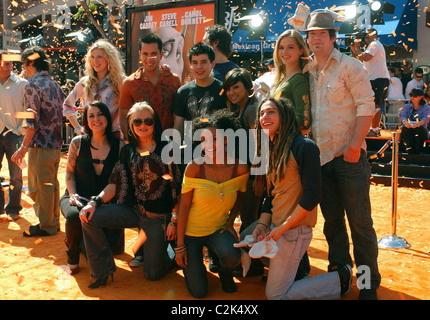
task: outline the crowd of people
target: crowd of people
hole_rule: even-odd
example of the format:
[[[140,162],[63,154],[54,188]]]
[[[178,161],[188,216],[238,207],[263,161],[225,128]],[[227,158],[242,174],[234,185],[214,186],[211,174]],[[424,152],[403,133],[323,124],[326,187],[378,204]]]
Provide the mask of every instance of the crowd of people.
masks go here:
[[[4,104],[0,120],[2,134],[0,140],[1,158],[6,153],[10,174],[9,202],[5,205],[3,192],[1,207],[14,220],[19,219],[23,161],[28,152],[28,187],[39,222],[24,232],[24,237],[53,236],[60,230],[60,214],[64,215],[67,259],[70,275],[79,272],[80,254],[85,254],[93,281],[89,288],[105,286],[116,270],[114,255],[124,251],[124,228],[138,228],[130,267],[142,267],[147,280],[157,281],[173,268],[183,268],[186,286],[192,296],[202,298],[208,294],[208,283],[203,253],[206,247],[210,259],[209,270],[218,273],[222,288],[227,293],[238,291],[234,276],[260,275],[268,268],[266,295],[268,299],[337,299],[350,291],[353,265],[345,216],[349,222],[356,266],[368,266],[370,283],[360,290],[360,299],[376,299],[381,276],[378,270],[378,244],[372,220],[369,194],[370,182],[370,167],[367,160],[365,139],[371,130],[377,135],[380,115],[377,111],[382,106],[390,75],[369,67],[380,54],[375,29],[368,30],[368,50],[353,47],[353,58],[336,49],[336,14],[327,9],[307,12],[305,23],[301,20],[304,7],[300,3],[297,12],[289,21],[292,28],[279,35],[273,54],[274,71],[266,90],[257,92],[249,72],[228,60],[231,53],[231,34],[226,28],[218,25],[207,28],[204,38],[188,51],[192,80],[183,85],[168,65],[162,65],[162,40],[155,34],[145,34],[139,41],[140,68],[127,77],[118,50],[106,40],[97,40],[89,49],[85,57],[85,74],[66,96],[49,74],[50,61],[41,47],[30,47],[23,52],[21,58],[25,76],[19,77],[12,73],[12,62],[3,60],[0,69],[0,96]],[[429,110],[423,89],[411,88],[411,103],[403,108],[400,118],[403,125],[402,137],[418,151],[420,146],[411,141],[417,136],[428,139]],[[318,204],[324,218],[324,231],[329,247],[327,272],[311,278],[307,251],[316,221]],[[247,143],[255,149],[255,157],[267,157],[267,167],[264,175],[252,173],[255,163],[251,155],[241,158],[226,147],[230,142],[229,130],[236,132],[242,128],[246,134]],[[69,146],[66,170],[66,190],[60,190],[57,176],[61,152],[63,116],[69,120],[76,134]],[[276,244],[276,256],[250,258],[252,249],[234,246],[248,237],[253,237],[252,243]],[[194,157],[187,163],[167,162],[165,151],[169,145],[169,155],[191,147]],[[162,136],[165,129],[176,129],[180,140],[172,142]],[[194,137],[194,144],[182,146],[187,136]],[[24,111],[24,122],[10,115]],[[262,144],[263,136],[268,136],[268,152]],[[239,231],[233,227],[238,216],[241,222]]]

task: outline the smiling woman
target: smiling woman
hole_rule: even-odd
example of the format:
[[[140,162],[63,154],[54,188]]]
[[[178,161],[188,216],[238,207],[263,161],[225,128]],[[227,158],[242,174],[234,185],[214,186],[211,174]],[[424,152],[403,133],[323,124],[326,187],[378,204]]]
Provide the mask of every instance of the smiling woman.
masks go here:
[[[241,164],[227,154],[227,137],[221,131],[229,129],[238,130],[240,126],[234,115],[226,110],[218,110],[209,116],[208,121],[202,121],[198,118],[193,121],[193,131],[201,133],[201,141],[202,153],[201,157],[188,164],[186,168],[181,193],[181,200],[178,221],[178,228],[177,247],[175,248],[177,264],[184,269],[185,282],[189,291],[194,297],[201,298],[207,295],[208,289],[208,281],[202,254],[204,245],[219,258],[219,276],[223,290],[230,293],[237,290],[233,277],[233,269],[240,264],[240,251],[232,246],[237,241],[237,234],[233,227],[234,221],[239,211],[249,175],[249,170],[247,164]]]
[[[180,191],[181,174],[177,166],[173,163],[169,165],[164,163],[161,159],[161,152],[166,143],[161,140],[162,129],[160,120],[156,112],[145,102],[141,102],[134,105],[127,114],[128,131],[128,144],[121,149],[119,160],[112,171],[107,186],[82,209],[80,215],[88,260],[91,276],[97,279],[89,288],[95,288],[105,285],[108,278],[113,275],[116,269],[113,253],[103,233],[103,228],[110,228],[114,229],[139,227],[143,241],[144,272],[148,280],[153,281],[160,279],[174,266],[174,253],[168,242],[176,238],[176,213],[178,209],[178,196]],[[105,204],[114,198],[118,201],[114,204]]]
[[[81,78],[64,102],[63,107],[63,113],[68,119],[74,128],[77,134],[85,134],[84,127],[78,122],[78,113],[75,107],[79,101],[79,107],[83,108],[89,105],[92,101],[97,100],[105,103],[108,107],[111,113],[113,130],[117,137],[120,137],[120,130],[118,106],[118,100],[121,86],[125,76],[119,50],[106,40],[100,39],[93,44],[89,49],[85,57],[85,76]]]
[[[79,217],[79,212],[93,194],[99,193],[108,184],[108,178],[118,158],[119,151],[123,144],[116,138],[112,135],[112,120],[109,110],[103,102],[94,101],[84,110],[83,119],[83,126],[88,134],[76,136],[70,144],[66,169],[66,189],[65,193],[60,200],[60,209],[66,220],[65,225],[67,253],[68,258],[67,260],[70,274],[76,274],[79,270],[79,258],[83,242],[81,223]],[[109,240],[109,244],[115,254],[121,253],[124,249],[124,233],[123,229],[114,230],[104,229],[105,234]]]
[[[275,46],[274,55],[274,59],[276,74],[273,86],[270,93],[270,97],[281,98],[286,98],[292,101],[295,108],[302,134],[305,134],[310,131],[311,121],[311,114],[309,94],[309,82],[308,77],[303,70],[308,62],[309,51],[301,34],[295,30],[287,30],[279,36]]]

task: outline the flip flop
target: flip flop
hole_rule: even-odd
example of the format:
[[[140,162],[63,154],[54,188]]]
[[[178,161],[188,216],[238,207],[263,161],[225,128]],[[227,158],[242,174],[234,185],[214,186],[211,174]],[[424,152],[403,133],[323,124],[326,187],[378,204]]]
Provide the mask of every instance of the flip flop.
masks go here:
[[[250,257],[253,258],[257,258],[266,257],[271,259],[274,258],[277,252],[278,248],[276,243],[272,238],[268,241],[264,240],[260,241],[255,244],[254,245],[249,252]]]
[[[253,236],[254,235],[247,235],[243,240],[238,243],[234,243],[233,245],[235,248],[248,247],[252,247],[256,242]]]

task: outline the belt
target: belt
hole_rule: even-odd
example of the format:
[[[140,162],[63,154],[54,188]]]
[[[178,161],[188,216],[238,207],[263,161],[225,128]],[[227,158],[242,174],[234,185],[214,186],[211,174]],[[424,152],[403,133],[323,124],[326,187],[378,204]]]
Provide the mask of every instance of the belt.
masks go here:
[[[153,213],[146,210],[143,205],[138,202],[136,206],[136,208],[139,212],[139,213],[148,217],[148,218],[155,219],[159,217],[161,215],[158,213]]]

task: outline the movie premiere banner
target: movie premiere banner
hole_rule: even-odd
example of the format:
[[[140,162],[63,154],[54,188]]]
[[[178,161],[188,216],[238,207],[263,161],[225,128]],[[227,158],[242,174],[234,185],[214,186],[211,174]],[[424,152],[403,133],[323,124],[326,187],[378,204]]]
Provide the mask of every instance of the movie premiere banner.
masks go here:
[[[189,69],[188,50],[196,43],[202,40],[205,32],[205,28],[216,23],[217,1],[199,1],[191,3],[190,2],[180,3],[172,2],[160,5],[135,7],[127,9],[127,75],[135,72],[140,66],[138,41],[140,37],[146,33],[155,33],[160,37],[163,43],[163,59],[160,64],[168,64],[171,70],[180,77],[182,82],[189,74]]]

